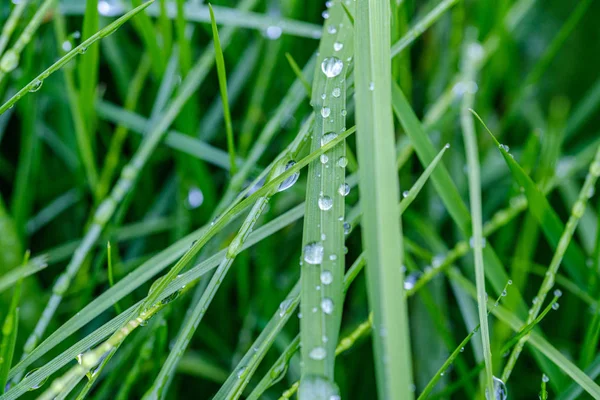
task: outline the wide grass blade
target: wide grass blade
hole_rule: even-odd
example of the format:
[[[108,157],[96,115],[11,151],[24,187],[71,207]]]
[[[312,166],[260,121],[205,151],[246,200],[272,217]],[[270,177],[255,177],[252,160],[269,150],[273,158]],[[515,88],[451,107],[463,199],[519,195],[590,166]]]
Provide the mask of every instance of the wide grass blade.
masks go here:
[[[358,131],[357,139],[359,171],[359,187],[363,213],[363,245],[366,252],[369,305],[374,314],[374,353],[379,397],[389,399],[412,399],[414,395],[412,389],[412,370],[406,299],[404,295],[402,263],[402,232],[397,206],[400,194],[398,178],[395,173],[394,134],[392,117],[390,31],[390,3],[371,0],[358,0],[355,18],[355,58],[356,116]]]
[[[306,195],[302,245],[301,278],[301,312],[303,317],[300,321],[303,366],[299,395],[301,399],[326,399],[339,393],[334,381],[335,349],[338,339],[344,301],[343,286],[343,277],[345,269],[344,236],[345,197],[350,189],[345,180],[345,164],[339,160],[346,160],[346,142],[342,142],[309,165]],[[314,74],[311,102],[316,117],[311,139],[311,151],[315,151],[346,130],[346,79],[349,70],[347,61],[353,54],[353,29],[338,1],[329,7]]]

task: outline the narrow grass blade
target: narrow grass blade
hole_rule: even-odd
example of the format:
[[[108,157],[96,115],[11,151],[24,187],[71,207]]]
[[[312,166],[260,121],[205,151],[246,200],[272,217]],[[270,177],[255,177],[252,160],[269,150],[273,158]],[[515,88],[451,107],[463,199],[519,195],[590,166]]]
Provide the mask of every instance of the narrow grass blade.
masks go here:
[[[10,49],[5,52],[0,59],[0,83],[3,82],[8,73],[9,73],[16,69],[19,65],[21,54],[24,49],[34,36],[46,15],[52,8],[56,2],[56,0],[44,0],[39,6],[33,16]],[[0,115],[5,110],[0,110]]]
[[[421,19],[410,29],[405,33],[401,39],[394,43],[391,49],[391,57],[395,57],[411,44],[419,37],[449,9],[460,0],[443,0],[433,9]]]
[[[212,30],[217,70],[225,123],[228,150],[230,162],[230,172],[233,176],[237,172],[236,163],[236,154],[234,141],[234,137],[229,106],[229,101],[227,93],[227,81],[225,63],[216,22],[212,6],[209,3],[209,8],[211,19]]]
[[[99,60],[99,43],[89,45],[86,51],[81,57],[78,66],[80,107],[82,108],[82,115],[86,124],[86,130],[87,134],[90,138],[94,138],[95,127],[94,105],[98,80]],[[99,29],[99,23],[98,0],[86,0],[86,6],[83,21],[81,36],[84,41],[94,35]]]
[[[225,26],[254,29],[265,31],[267,28],[275,26],[280,28],[283,34],[313,39],[319,39],[321,35],[321,27],[312,23],[291,19],[281,18],[241,9],[238,3],[237,9],[224,6],[213,6],[217,20]],[[189,22],[210,23],[210,13],[206,4],[185,3],[182,8],[185,19]],[[84,11],[84,7],[78,2],[70,2],[61,6],[61,11],[67,15],[81,15]],[[176,19],[178,12],[177,5],[172,3],[167,3],[167,14],[169,18]],[[160,9],[154,6],[149,8],[148,15],[152,17],[158,17],[160,14]]]
[[[532,330],[529,338],[528,343],[538,350],[553,363],[559,367],[588,393],[594,398],[600,398],[600,386],[597,384],[564,355],[547,341],[542,335]],[[510,326],[514,331],[518,332],[524,325],[522,321],[511,312],[500,306],[492,308],[492,313],[499,319]],[[452,269],[449,273],[450,277],[462,287],[471,297],[476,298],[476,290],[472,283],[462,276],[457,269]]]
[[[486,126],[480,117],[474,111],[470,111],[478,118],[489,133],[499,149],[511,172],[511,174],[518,184],[524,188],[528,201],[530,213],[535,217],[542,228],[548,240],[552,246],[556,247],[560,241],[560,237],[565,228],[557,214],[552,208],[542,192],[540,192],[535,183],[531,180],[514,159],[508,152],[506,146],[500,144]],[[586,273],[583,269],[585,265],[585,257],[583,252],[577,244],[573,242],[567,248],[565,254],[565,262],[566,268],[569,274],[575,282],[585,288],[586,277]]]
[[[126,22],[133,17],[147,8],[154,0],[149,1],[134,9],[106,27],[102,29],[92,36],[70,51],[51,66],[44,71],[28,84],[20,90],[12,97],[0,107],[0,114],[2,114],[29,92],[34,92],[50,75],[59,70],[79,54],[83,54],[89,46],[101,39],[113,33]]]
[[[488,397],[495,392],[494,388],[492,359],[488,321],[487,298],[484,263],[482,247],[483,247],[481,191],[481,185],[480,168],[476,134],[472,115],[468,112],[474,102],[474,92],[468,92],[463,95],[461,107],[461,125],[463,133],[468,170],[469,194],[472,222],[472,244],[474,260],[477,291],[477,299],[483,354],[485,365],[485,372],[486,392]],[[476,55],[481,46],[475,42],[470,42],[465,48],[463,63],[464,80],[469,82],[475,80],[475,70],[474,65],[480,60]]]
[[[290,53],[286,53],[285,55],[287,60],[289,64],[296,76],[303,85],[309,98],[312,97],[312,92],[311,87],[309,83],[303,75],[302,71]]]
[[[369,303],[374,315],[374,353],[379,397],[388,399],[412,399],[412,372],[406,300],[404,295],[402,263],[402,232],[397,206],[400,194],[397,175],[395,174],[394,133],[392,117],[390,31],[390,3],[371,0],[358,0],[355,18],[355,72],[358,163],[362,166],[359,170],[359,181],[361,202],[364,209],[363,224],[363,244],[367,257],[367,275]]]
[[[12,363],[18,330],[19,318],[19,309],[18,307],[21,295],[21,278],[16,285],[13,294],[11,303],[2,326],[2,339],[0,343],[0,395],[4,393],[8,378],[10,368]],[[28,250],[23,261],[24,266],[28,263],[30,254]]]
[[[8,18],[5,22],[0,33],[0,55],[2,55],[19,21],[22,14],[29,3],[29,0],[25,0],[16,4],[10,14]]]

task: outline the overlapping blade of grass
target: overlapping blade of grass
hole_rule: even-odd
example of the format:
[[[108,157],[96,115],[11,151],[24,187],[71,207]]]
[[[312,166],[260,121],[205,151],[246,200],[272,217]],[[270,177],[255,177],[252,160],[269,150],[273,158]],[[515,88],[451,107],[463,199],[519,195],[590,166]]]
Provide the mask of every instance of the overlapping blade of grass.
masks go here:
[[[150,0],[129,12],[122,17],[96,33],[63,56],[57,61],[20,90],[0,107],[0,115],[14,105],[18,101],[29,92],[35,92],[51,74],[59,70],[78,55],[85,53],[88,47],[99,40],[113,33],[127,21],[147,8],[155,0]],[[14,49],[10,49],[3,57],[8,57],[9,52]],[[44,4],[51,2],[53,0],[47,0]],[[0,65],[3,63],[0,59]],[[42,10],[39,8],[38,13]]]
[[[442,0],[439,4],[416,23],[406,33],[406,34],[391,47],[391,56],[394,57],[401,53],[406,48],[416,40],[420,36],[435,22],[447,11],[460,0]]]
[[[35,13],[32,18],[27,24],[11,48],[4,53],[0,59],[0,83],[2,83],[8,74],[17,68],[19,64],[22,51],[29,43],[33,37],[49,11],[50,11],[56,2],[56,0],[44,0]]]
[[[164,397],[175,372],[178,363],[194,333],[211,303],[216,293],[227,274],[236,257],[242,250],[244,243],[248,238],[259,218],[268,204],[271,197],[280,188],[276,186],[256,200],[250,212],[243,222],[241,227],[228,247],[225,255],[220,262],[204,292],[196,304],[192,306],[191,311],[179,332],[173,348],[162,367],[160,372],[153,385],[149,388],[144,397],[146,399],[160,399]],[[297,157],[313,126],[313,118],[306,122],[296,138],[279,158],[267,181],[266,185],[284,171],[288,163]],[[243,369],[237,377],[245,372]]]
[[[236,164],[236,154],[234,141],[234,137],[229,106],[229,101],[227,91],[227,81],[225,63],[219,37],[218,30],[212,6],[209,3],[209,10],[210,12],[216,63],[221,97],[224,115],[225,126],[230,164],[230,172],[233,176],[237,171]]]
[[[412,372],[406,300],[404,296],[402,262],[402,231],[397,206],[400,194],[397,176],[395,172],[394,137],[391,90],[392,84],[390,42],[390,3],[371,0],[360,0],[357,5],[355,20],[355,60],[356,116],[358,131],[357,141],[361,205],[364,209],[363,220],[363,240],[368,266],[367,270],[368,294],[370,306],[374,314],[374,353],[379,397],[389,399],[412,399]]]
[[[62,274],[57,279],[54,284],[51,297],[34,330],[27,341],[24,352],[24,357],[34,349],[52,318],[72,280],[82,265],[84,260],[95,245],[105,227],[125,197],[132,189],[142,169],[161,140],[165,132],[176,117],[187,100],[194,92],[207,74],[210,64],[206,65],[203,58],[201,58],[181,85],[176,97],[169,104],[166,110],[160,116],[128,164],[123,168],[120,177],[107,198],[102,201],[94,213],[93,222],[87,231],[81,245],[76,249],[73,257]],[[125,19],[129,18],[147,7],[151,3],[148,2],[131,12],[83,43],[78,48],[95,37],[100,37],[109,33],[124,23]],[[233,32],[229,29],[224,36],[223,42],[229,41]],[[246,5],[250,4],[254,0],[246,1]]]
[[[287,367],[286,365],[292,355],[299,349],[300,345],[299,339],[291,342],[275,364],[271,368],[253,391],[249,398],[258,398],[267,389],[279,379]],[[403,198],[399,205],[401,215],[416,198],[434,169],[437,166],[448,147],[444,146],[434,160],[417,180],[408,192],[409,194]],[[366,331],[371,329],[372,321],[371,317],[368,322],[363,323],[356,331],[340,341],[335,349],[335,356],[348,348]],[[353,280],[363,267],[365,263],[365,254],[363,251],[350,268],[345,277],[344,283],[346,291]],[[358,204],[349,215],[354,215],[348,221],[355,227],[360,221],[361,209]],[[254,358],[254,363],[258,364],[262,358],[258,359]],[[234,381],[234,373],[228,379]],[[274,338],[276,332],[269,335]],[[244,365],[242,360],[238,366]],[[300,384],[297,384],[294,390],[298,388]],[[298,334],[297,339],[301,338]]]
[[[564,225],[545,197],[540,191],[537,186],[522,169],[510,154],[506,150],[506,146],[499,144],[494,136],[490,133],[497,144],[510,170],[512,176],[519,185],[524,188],[524,192],[528,199],[529,209],[531,213],[537,220],[551,245],[555,247],[559,244],[561,233],[564,232]],[[569,274],[576,283],[584,287],[587,280],[585,268],[585,257],[583,252],[577,244],[573,242],[568,244],[564,257],[565,266]]]
[[[63,68],[62,70],[64,77],[68,101],[71,113],[80,160],[84,167],[86,178],[92,193],[94,193],[97,185],[98,177],[96,166],[93,153],[93,136],[86,126],[86,121],[91,122],[91,120],[87,120],[85,113],[90,105],[84,106],[78,90],[75,83],[74,72],[72,68]],[[63,16],[59,14],[54,17],[54,26],[56,42],[62,45],[66,39],[66,24]],[[64,54],[61,50],[59,54]],[[85,66],[90,68],[90,65]]]
[[[8,379],[9,371],[12,363],[16,342],[18,332],[19,316],[19,310],[18,306],[20,301],[21,293],[21,278],[16,285],[13,292],[11,303],[4,320],[1,331],[0,352],[0,395],[4,393]],[[22,263],[27,264],[29,260],[29,252],[27,252]]]
[[[86,53],[82,55],[79,63],[77,67],[79,79],[79,96],[83,101],[79,102],[82,109],[83,118],[86,123],[86,132],[89,137],[93,139],[95,130],[94,101],[96,97],[96,91],[98,79],[99,61],[99,44],[95,43],[87,47]],[[86,4],[81,35],[82,41],[88,39],[98,31],[100,26],[99,22],[98,1],[94,0],[86,0]]]
[[[270,27],[276,27],[280,28],[282,33],[294,36],[316,39],[320,38],[321,32],[321,27],[317,25],[297,20],[284,18],[252,12],[242,9],[238,6],[235,8],[220,6],[213,6],[216,18],[221,23],[226,26],[255,29],[265,31]],[[185,21],[192,22],[210,23],[210,13],[206,4],[197,3],[184,3],[181,7]],[[61,11],[67,15],[82,15],[84,12],[83,4],[78,0],[70,0],[61,5]],[[179,4],[168,3],[166,8],[167,14],[170,19],[174,19],[178,18],[178,10]],[[158,17],[161,11],[158,7],[154,6],[149,8],[148,15],[152,17]],[[122,12],[124,8],[119,9]]]
[[[600,398],[600,387],[588,376],[564,355],[552,345],[539,333],[532,331],[529,338],[528,343],[530,344],[553,363],[559,367],[570,377],[588,393],[594,398]],[[489,300],[492,312],[498,319],[507,324],[516,332],[520,331],[524,325],[522,321],[510,311],[505,309],[503,306],[491,307],[493,300]],[[476,290],[472,283],[467,279],[461,275],[460,271],[454,268],[449,271],[449,276],[465,290],[473,298],[477,297]]]
[[[540,288],[535,298],[526,323],[529,324],[536,318],[540,310],[542,304],[547,294],[554,285],[556,275],[570,242],[579,221],[583,215],[590,192],[593,189],[600,174],[600,148],[599,146],[596,155],[590,166],[589,172],[583,185],[577,200],[573,206],[570,217],[556,246],[556,250]],[[528,337],[521,339],[513,351],[505,367],[503,374],[503,380],[508,379],[523,347]],[[496,141],[497,144],[505,160],[511,167],[511,169],[520,170],[517,164],[503,147]]]
[[[165,135],[163,144],[175,149],[186,153],[221,168],[228,170],[230,166],[228,153],[211,145],[182,133],[174,130],[169,130]],[[99,101],[97,105],[98,115],[102,118],[117,123],[126,128],[131,130],[143,136],[150,120],[140,115],[104,101]],[[236,162],[241,163],[241,159]]]
[[[411,141],[422,165],[428,165],[435,156],[435,150],[430,140],[407,100],[404,96],[397,84],[393,84],[392,89],[394,111]],[[454,222],[458,225],[465,237],[471,238],[471,217],[462,199],[458,190],[445,167],[441,164],[432,175],[432,181],[436,189]],[[503,267],[494,251],[490,245],[486,245],[483,251],[483,258],[486,268],[486,275],[497,294],[501,293],[505,283],[509,279]],[[515,301],[517,314],[525,316],[526,308],[523,300]],[[521,297],[519,293],[515,291],[515,296]],[[483,232],[487,236],[485,225]]]
[[[226,254],[225,250],[221,252],[187,273],[182,275],[177,274],[188,261],[190,255],[195,247],[201,248],[204,243],[235,216],[262,197],[276,189],[285,181],[299,172],[299,170],[344,140],[356,130],[352,127],[317,151],[310,154],[287,169],[267,184],[247,197],[248,192],[254,185],[240,194],[240,198],[246,198],[237,205],[233,207],[223,216],[218,218],[204,233],[197,241],[193,242],[191,247],[165,277],[158,279],[153,285],[146,299],[138,303],[116,318],[108,324],[97,331],[92,338],[88,337],[84,349],[88,348],[96,343],[108,334],[114,332],[112,337],[104,344],[88,353],[90,362],[82,364],[74,368],[58,380],[58,384],[67,383],[85,373],[95,366],[101,359],[100,355],[112,350],[124,340],[135,328],[161,310],[165,299],[173,300],[170,296],[186,287],[207,272],[216,267]],[[47,364],[44,368],[37,371],[14,387],[8,394],[7,400],[13,398],[29,388],[40,383],[64,363],[73,359],[63,353],[55,362]],[[31,362],[31,356],[28,360],[24,360],[11,371],[10,375],[16,374],[19,370],[23,370],[25,362]],[[42,354],[50,348],[51,344],[42,344],[38,350]],[[122,279],[115,287],[119,286],[126,279]],[[59,335],[65,335],[64,328]],[[55,394],[51,390],[48,395]],[[76,345],[81,349],[80,342]],[[115,326],[119,327],[115,332]],[[56,336],[54,340],[56,345]]]
[[[8,18],[5,22],[0,33],[0,55],[2,55],[20,19],[20,18],[29,2],[28,0],[24,0],[17,3],[11,12]]]
[[[141,38],[145,48],[148,52],[150,56],[152,66],[152,70],[155,77],[159,78],[163,74],[166,64],[167,57],[163,57],[163,56],[155,30],[154,24],[149,15],[146,13],[139,16],[139,17],[132,20],[133,25],[137,31]],[[134,7],[140,6],[143,0],[132,0],[131,2]],[[160,11],[158,9],[154,16],[158,16]]]
[[[344,301],[343,286],[343,277],[345,269],[344,236],[345,197],[350,189],[345,180],[345,166],[346,148],[345,141],[340,144],[309,165],[306,195],[302,245],[301,280],[301,309],[300,332],[302,345],[302,376],[299,395],[301,399],[327,398],[337,394],[338,390],[334,380],[335,348],[338,339]],[[311,139],[311,151],[318,149],[346,129],[346,80],[349,70],[349,62],[354,50],[352,25],[346,17],[340,1],[335,1],[328,9],[314,75],[311,102],[316,117]]]
[[[479,157],[476,134],[472,115],[469,111],[474,105],[474,93],[469,91],[463,95],[461,107],[461,124],[468,169],[469,194],[472,223],[472,243],[477,291],[477,301],[483,353],[485,364],[485,384],[487,396],[491,396],[494,392],[493,369],[488,320],[486,282],[482,247],[483,247],[481,191],[481,183]],[[475,81],[475,64],[479,62],[481,47],[477,42],[470,42],[465,47],[462,65],[465,82]]]
[[[431,392],[439,381],[444,375],[446,371],[450,366],[455,361],[474,335],[479,331],[481,325],[477,325],[463,340],[450,355],[434,375],[422,392],[420,394],[417,400],[427,399]],[[497,300],[495,304],[498,305],[505,292],[507,288],[510,283],[507,283],[503,292]],[[488,315],[492,311],[488,310]]]
[[[128,128],[120,123],[115,130],[110,142],[109,148],[105,157],[98,184],[96,187],[96,198],[104,198],[110,189],[110,186],[119,162],[122,148],[128,132]],[[151,65],[149,57],[145,54],[141,59],[137,70],[129,84],[128,90],[124,104],[124,109],[130,111],[134,110],[140,98],[146,80],[149,74]],[[141,130],[145,130],[146,124]]]

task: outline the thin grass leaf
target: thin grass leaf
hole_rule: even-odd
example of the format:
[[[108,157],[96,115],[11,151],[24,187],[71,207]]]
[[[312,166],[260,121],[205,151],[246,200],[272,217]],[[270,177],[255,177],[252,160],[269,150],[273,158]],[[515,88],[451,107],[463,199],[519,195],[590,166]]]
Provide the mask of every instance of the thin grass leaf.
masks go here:
[[[313,97],[312,96],[312,92],[311,87],[309,83],[304,76],[303,77],[302,71],[290,53],[285,53],[286,58],[289,64],[297,78],[303,85],[309,98]]]
[[[5,22],[0,33],[0,55],[2,55],[20,19],[25,9],[29,5],[29,0],[23,0],[25,1],[18,2],[12,10],[8,18]]]
[[[2,326],[2,339],[0,343],[0,395],[4,393],[8,379],[9,371],[12,363],[18,331],[19,319],[19,310],[18,306],[20,301],[21,293],[21,287],[22,277],[17,283],[13,292],[11,303]],[[29,262],[30,252],[26,251],[23,263],[25,265]]]
[[[34,91],[39,88],[50,75],[59,70],[78,55],[85,53],[88,47],[99,40],[113,33],[130,19],[148,7],[155,0],[150,0],[129,12],[111,24],[96,33],[63,56],[56,62],[39,75],[28,84],[20,90],[0,107],[0,114],[2,114],[28,93]],[[45,5],[53,0],[46,0]],[[7,51],[3,58],[7,56]]]
[[[361,203],[364,208],[363,229],[363,244],[367,257],[367,275],[369,303],[374,315],[374,353],[378,391],[380,398],[397,399],[412,399],[414,395],[411,389],[412,373],[407,308],[403,285],[397,283],[404,281],[402,268],[402,239],[401,226],[397,208],[400,192],[395,170],[394,139],[391,90],[392,84],[390,42],[390,3],[370,0],[360,0],[357,4],[355,20],[355,72],[356,102],[358,134],[357,139]]]
[[[209,8],[211,19],[214,49],[220,90],[223,109],[226,132],[228,150],[230,162],[230,172],[233,176],[237,172],[236,163],[236,154],[234,141],[234,137],[229,106],[229,101],[227,93],[227,81],[225,63],[219,37],[218,30],[212,7],[209,3]]]
[[[539,333],[532,331],[529,338],[528,342],[562,370],[594,398],[600,398],[600,387],[573,363],[558,350],[554,347]],[[492,308],[492,312],[495,316],[508,325],[517,333],[524,325],[522,321],[512,313],[501,306]],[[449,271],[450,277],[462,287],[471,297],[476,298],[476,290],[472,283],[463,277],[457,269],[453,269]]]
[[[87,134],[90,138],[94,138],[95,126],[94,105],[98,80],[99,60],[99,44],[95,43],[87,47],[86,53],[82,55],[78,65],[79,89],[80,106],[82,109],[82,116],[86,124],[86,130]],[[86,0],[86,4],[81,35],[82,40],[88,39],[98,31],[100,25],[99,20],[98,1],[94,0]]]
[[[281,33],[294,36],[312,39],[319,39],[321,35],[321,26],[310,23],[293,19],[281,18],[249,11],[244,9],[238,4],[236,8],[232,8],[224,6],[213,6],[216,18],[223,26],[254,29],[265,31],[270,27],[277,27],[281,29]],[[185,18],[188,22],[203,23],[211,23],[209,8],[206,4],[185,3],[183,7],[183,13]],[[79,1],[65,3],[61,8],[63,13],[67,15],[82,15],[85,9]],[[169,18],[176,19],[178,14],[177,5],[172,3],[167,3],[167,14]],[[153,6],[148,9],[148,15],[152,17],[158,17],[160,14],[160,8]],[[127,8],[120,8],[119,13],[123,12]]]
[[[463,133],[468,170],[469,194],[472,223],[472,243],[477,291],[477,299],[479,319],[481,330],[482,347],[485,364],[485,391],[488,396],[495,395],[490,337],[488,322],[488,313],[486,300],[487,296],[485,281],[484,261],[482,247],[483,247],[481,191],[481,185],[480,168],[476,134],[472,116],[469,111],[474,105],[474,93],[469,91],[463,95],[463,100],[461,106],[461,125]],[[465,48],[463,62],[464,79],[468,82],[476,80],[474,65],[480,60],[473,54],[477,53],[476,49],[481,48],[477,42],[470,42]]]
[[[228,247],[225,255],[220,262],[203,294],[191,310],[180,330],[173,348],[162,367],[160,372],[153,384],[144,395],[144,399],[161,399],[165,396],[177,365],[196,329],[205,314],[222,282],[226,276],[237,255],[241,252],[244,242],[248,239],[251,232],[268,203],[270,199],[280,188],[279,186],[272,186],[270,191],[255,200],[255,203]],[[296,138],[279,158],[264,186],[268,186],[270,181],[276,178],[281,172],[285,171],[290,159],[296,158],[313,124],[313,120],[309,118]]]
[[[38,7],[36,12],[19,36],[11,48],[4,53],[0,59],[0,83],[4,81],[5,77],[19,66],[21,54],[24,49],[34,36],[45,17],[55,4],[56,0],[44,0],[42,4]],[[0,109],[0,115],[4,110]]]
[[[391,57],[395,57],[414,42],[419,37],[448,10],[460,0],[444,0],[428,13],[403,35],[402,38],[392,45],[391,50]]]
[[[423,400],[428,398],[431,392],[444,374],[450,366],[458,357],[464,350],[466,346],[474,335],[478,332],[480,328],[480,323],[469,333],[450,355],[442,365],[437,371],[427,385],[420,394],[416,400]],[[508,286],[513,283],[510,280],[506,285],[504,290],[498,299],[497,299],[495,304],[498,305],[502,297],[504,297]],[[488,311],[488,315],[492,311]]]

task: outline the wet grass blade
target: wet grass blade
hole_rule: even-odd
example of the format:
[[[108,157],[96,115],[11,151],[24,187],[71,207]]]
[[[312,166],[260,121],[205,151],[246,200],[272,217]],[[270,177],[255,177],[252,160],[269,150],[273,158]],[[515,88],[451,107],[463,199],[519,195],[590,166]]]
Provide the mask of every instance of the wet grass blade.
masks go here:
[[[345,180],[345,162],[339,162],[346,159],[346,145],[343,141],[309,165],[308,171],[302,244],[301,281],[301,307],[300,334],[303,345],[301,353],[303,362],[299,395],[301,399],[327,398],[339,394],[334,380],[335,348],[338,339],[344,301],[343,286],[343,277],[345,269],[344,238],[345,197],[350,189]],[[311,139],[311,152],[318,149],[346,130],[346,79],[349,69],[347,59],[353,55],[353,30],[340,4],[337,0],[329,8],[320,45],[313,81],[311,104],[316,117]]]

